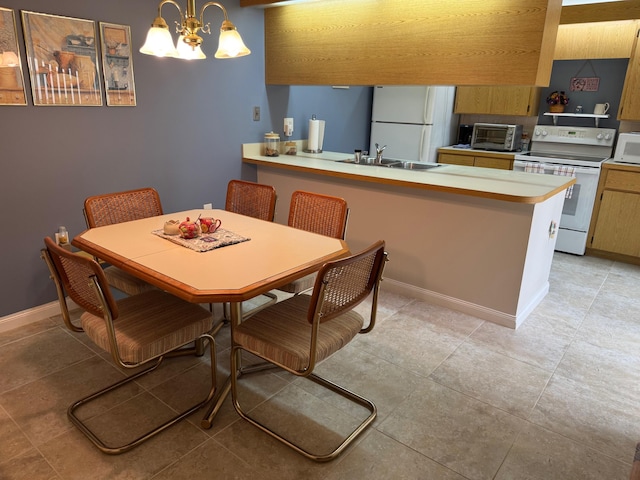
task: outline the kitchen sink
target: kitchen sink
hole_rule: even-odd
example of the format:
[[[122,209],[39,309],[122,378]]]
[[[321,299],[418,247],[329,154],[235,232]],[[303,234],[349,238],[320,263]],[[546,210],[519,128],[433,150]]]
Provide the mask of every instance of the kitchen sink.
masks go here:
[[[381,166],[388,167],[400,162],[397,160],[389,159],[385,159],[377,160],[373,158],[367,158],[357,161],[353,159],[338,160],[337,162],[342,163],[346,163],[362,165]]]
[[[430,163],[424,163],[405,161],[393,159],[387,159],[377,160],[374,158],[366,158],[359,161],[352,159],[338,160],[339,163],[346,163],[360,165],[381,166],[385,167],[409,170],[425,170],[441,166],[440,164]]]
[[[397,168],[409,170],[425,170],[433,168],[440,167],[440,164],[432,163],[420,163],[414,162],[400,161],[390,165],[388,165],[392,168]]]

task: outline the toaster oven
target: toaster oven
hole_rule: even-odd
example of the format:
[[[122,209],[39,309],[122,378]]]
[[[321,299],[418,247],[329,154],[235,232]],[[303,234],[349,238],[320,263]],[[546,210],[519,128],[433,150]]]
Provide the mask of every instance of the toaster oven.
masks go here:
[[[523,125],[480,123],[474,123],[471,143],[471,147],[475,149],[502,151],[515,151],[520,149],[522,137]]]

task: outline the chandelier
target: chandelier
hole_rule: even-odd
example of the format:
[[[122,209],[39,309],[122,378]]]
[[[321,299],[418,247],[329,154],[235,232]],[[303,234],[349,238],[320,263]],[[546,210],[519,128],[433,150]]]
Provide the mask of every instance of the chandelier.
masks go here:
[[[250,51],[245,45],[234,24],[229,21],[225,7],[217,2],[210,2],[203,4],[198,18],[196,15],[195,0],[187,0],[186,15],[175,0],[162,0],[158,6],[158,15],[154,20],[146,38],[145,44],[140,48],[140,53],[162,57],[171,57],[185,59],[202,59],[207,58],[201,48],[203,40],[198,34],[199,31],[207,34],[211,34],[210,23],[204,24],[203,15],[206,8],[210,6],[215,6],[221,9],[224,15],[224,20],[221,25],[218,49],[215,54],[215,58],[234,58],[249,55]],[[180,23],[176,22],[176,32],[180,35],[175,46],[168,27],[168,26],[161,14],[161,9],[166,4],[172,4],[177,8],[180,14]]]

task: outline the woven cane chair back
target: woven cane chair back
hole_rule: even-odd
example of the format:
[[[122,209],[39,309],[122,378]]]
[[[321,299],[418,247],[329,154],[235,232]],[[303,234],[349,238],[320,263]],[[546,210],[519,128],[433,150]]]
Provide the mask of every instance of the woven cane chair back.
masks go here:
[[[87,224],[91,228],[125,222],[154,216],[158,216],[163,214],[162,206],[158,192],[152,188],[144,188],[139,189],[93,196],[87,198],[84,203],[84,208]]]
[[[239,180],[231,180],[228,185],[226,199],[225,210],[263,220],[268,221],[273,221],[275,211],[276,197],[276,191],[272,186]]]
[[[342,198],[326,195],[303,191],[296,191],[292,193],[288,221],[288,225],[292,227],[335,238],[344,238],[346,230],[348,213],[347,202]]]

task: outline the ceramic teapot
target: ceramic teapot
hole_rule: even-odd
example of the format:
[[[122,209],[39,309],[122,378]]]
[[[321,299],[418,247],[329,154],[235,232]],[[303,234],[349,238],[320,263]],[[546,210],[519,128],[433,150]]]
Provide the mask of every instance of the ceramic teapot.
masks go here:
[[[200,228],[197,222],[191,221],[188,216],[185,221],[181,222],[178,228],[179,228],[180,236],[186,239],[190,239],[198,237],[200,233]]]

